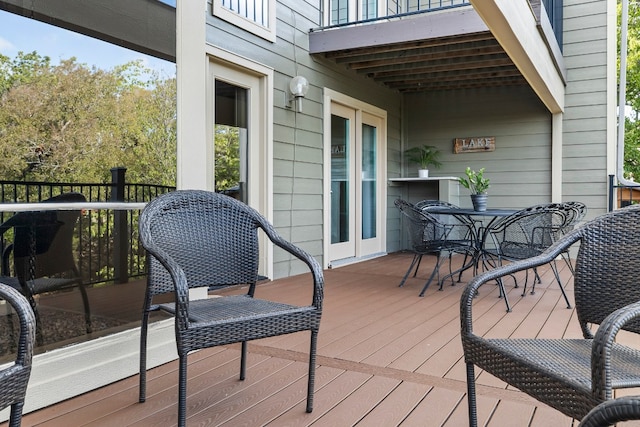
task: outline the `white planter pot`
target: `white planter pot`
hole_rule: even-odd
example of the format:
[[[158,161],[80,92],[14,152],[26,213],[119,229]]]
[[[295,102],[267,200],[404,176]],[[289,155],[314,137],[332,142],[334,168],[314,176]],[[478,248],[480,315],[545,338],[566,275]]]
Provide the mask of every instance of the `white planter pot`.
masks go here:
[[[418,176],[421,178],[427,178],[429,175],[429,170],[427,169],[419,169],[418,172]]]

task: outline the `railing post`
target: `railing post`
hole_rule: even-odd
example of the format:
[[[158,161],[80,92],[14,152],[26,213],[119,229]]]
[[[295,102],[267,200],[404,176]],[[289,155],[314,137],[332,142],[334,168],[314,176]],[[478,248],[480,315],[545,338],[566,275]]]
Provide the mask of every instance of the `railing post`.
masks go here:
[[[116,283],[128,283],[128,236],[127,211],[123,210],[114,210],[114,217],[114,275]],[[126,168],[122,167],[116,167],[111,169],[112,177],[112,184],[111,201],[125,202],[125,180]]]
[[[612,174],[613,175],[609,175],[609,191],[608,210],[609,212],[613,211],[614,188],[614,175]]]

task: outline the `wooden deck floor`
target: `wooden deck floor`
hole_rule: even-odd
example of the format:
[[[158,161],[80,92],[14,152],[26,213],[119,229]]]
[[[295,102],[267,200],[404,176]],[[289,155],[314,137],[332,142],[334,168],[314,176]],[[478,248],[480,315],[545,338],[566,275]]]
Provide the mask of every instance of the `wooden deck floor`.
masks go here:
[[[402,289],[397,286],[410,261],[410,254],[393,254],[384,257],[327,271],[323,317],[319,337],[314,413],[305,414],[306,380],[309,333],[300,333],[256,341],[250,344],[247,379],[239,382],[239,347],[235,345],[199,351],[190,355],[188,390],[188,424],[195,426],[463,426],[468,425],[465,374],[459,331],[459,299],[464,282],[472,276],[467,272],[462,282],[439,291],[433,285],[422,299],[418,294],[433,263],[423,266],[417,278],[410,278]],[[137,403],[137,375],[53,406],[24,416],[23,426],[173,426],[177,420],[177,364],[173,362],[149,371],[147,403]],[[522,297],[511,281],[506,282],[513,311],[506,314],[504,302],[493,285],[483,287],[477,301],[476,317],[482,317],[481,323],[492,336],[581,336],[572,310],[567,309],[549,268],[541,272],[543,284],[537,285],[535,294]],[[484,426],[572,426],[573,421],[485,373],[480,373],[477,390],[479,419]],[[260,286],[258,296],[303,304],[311,300],[308,282],[301,286],[299,277],[274,281]],[[559,263],[567,290],[572,288],[567,267]]]

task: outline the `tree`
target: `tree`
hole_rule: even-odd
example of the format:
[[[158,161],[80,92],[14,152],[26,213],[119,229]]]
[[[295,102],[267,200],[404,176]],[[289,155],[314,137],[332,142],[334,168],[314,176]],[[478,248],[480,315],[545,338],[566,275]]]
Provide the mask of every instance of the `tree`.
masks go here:
[[[175,185],[176,173],[176,79],[162,79],[138,62],[131,62],[107,71],[80,64],[73,58],[61,61],[59,65],[52,66],[49,59],[34,53],[19,53],[14,60],[0,55],[0,155],[4,156],[0,168],[0,179],[41,180],[51,182],[110,182],[110,168],[124,165],[128,170],[128,181],[170,185]]]
[[[227,190],[237,186],[240,180],[239,165],[240,167],[239,144],[239,129],[235,127],[223,125],[216,125],[215,130],[215,190],[220,191]]]
[[[640,180],[640,120],[638,120],[640,109],[640,4],[633,2],[629,2],[627,62],[626,76],[627,78],[626,91],[626,104],[628,108],[632,110],[631,117],[627,114],[624,117],[625,122],[624,155],[624,170],[625,178],[632,180]],[[621,1],[618,1],[618,46],[620,46]],[[620,68],[620,62],[618,62],[618,71]]]

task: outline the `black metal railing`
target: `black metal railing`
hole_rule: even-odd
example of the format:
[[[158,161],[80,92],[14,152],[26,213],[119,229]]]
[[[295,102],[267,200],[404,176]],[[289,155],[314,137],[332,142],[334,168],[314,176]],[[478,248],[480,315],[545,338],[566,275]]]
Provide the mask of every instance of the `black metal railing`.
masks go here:
[[[609,175],[609,195],[608,210],[612,211],[616,209],[634,204],[640,203],[640,184],[634,185],[630,185],[622,184],[616,179],[614,175]]]
[[[542,0],[542,4],[543,4],[552,27],[557,41],[561,51],[563,47],[563,0]]]
[[[349,21],[349,6],[356,4],[348,0],[339,0],[341,1],[327,2],[323,4],[330,4],[331,8],[330,13],[331,16],[329,25],[323,27],[320,29],[329,29],[374,22],[396,18],[400,18],[412,15],[443,10],[446,9],[470,5],[469,0],[386,0],[385,13],[379,15],[377,7],[372,7],[366,2],[362,9],[355,15],[359,17],[354,21]]]
[[[94,284],[109,282],[126,283],[130,277],[139,277],[146,274],[145,251],[139,244],[138,225],[139,209],[116,210],[106,209],[91,209],[82,211],[77,225],[74,245],[77,249],[76,257],[83,283]],[[0,203],[6,204],[17,203],[36,203],[64,193],[75,192],[83,194],[88,202],[147,202],[161,194],[175,190],[175,187],[159,185],[127,183],[125,179],[126,168],[113,168],[112,173],[112,182],[103,184],[87,183],[60,183],[13,181],[0,181]],[[13,231],[7,229],[0,238],[0,243],[3,249],[12,243]],[[3,223],[12,216],[14,212],[0,212],[0,222]]]

